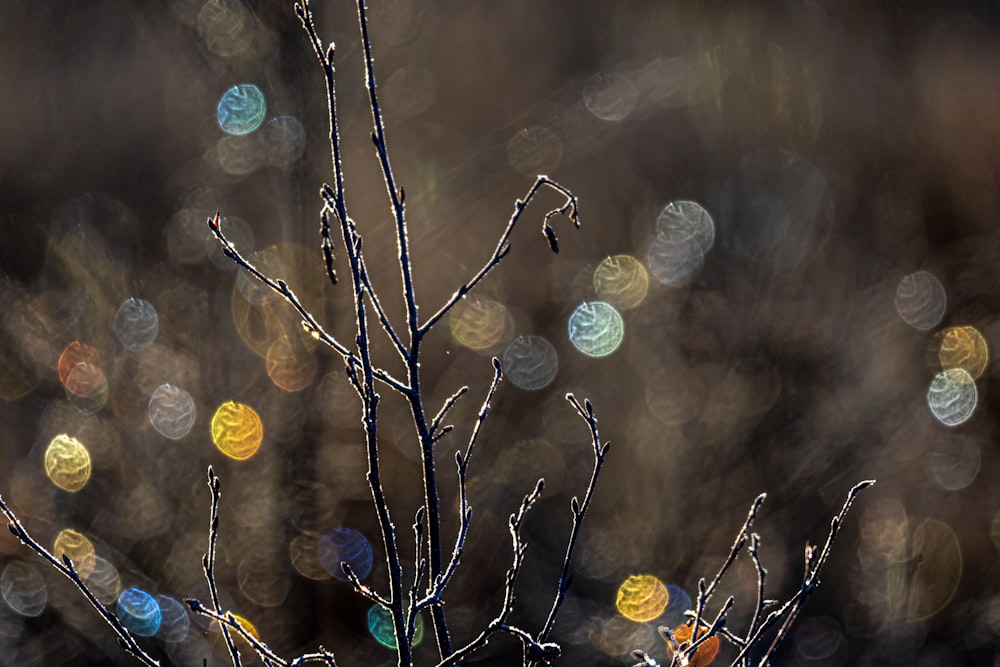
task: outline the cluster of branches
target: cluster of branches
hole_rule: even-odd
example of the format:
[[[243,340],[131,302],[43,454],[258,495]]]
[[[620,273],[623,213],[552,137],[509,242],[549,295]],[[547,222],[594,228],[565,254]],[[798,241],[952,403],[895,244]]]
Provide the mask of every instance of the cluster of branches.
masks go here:
[[[382,593],[363,583],[347,562],[340,565],[356,592],[388,612],[393,627],[399,666],[412,665],[417,616],[425,609],[431,616],[440,667],[455,666],[486,645],[499,632],[521,642],[524,665],[548,664],[560,654],[560,646],[548,640],[571,581],[570,570],[582,523],[590,506],[610,444],[601,442],[593,405],[568,393],[566,399],[589,428],[594,464],[582,502],[575,496],[571,502],[572,526],[549,614],[540,629],[532,632],[509,621],[515,605],[515,586],[524,561],[526,546],[521,531],[527,513],[543,493],[544,480],[540,478],[508,520],[512,552],[501,607],[474,638],[458,641],[450,633],[444,606],[444,594],[460,563],[473,515],[466,482],[479,435],[504,374],[499,359],[493,358],[493,379],[474,422],[465,449],[456,452],[459,523],[453,541],[443,536],[435,451],[442,437],[454,429],[446,420],[452,407],[469,391],[467,385],[455,391],[431,417],[421,382],[421,354],[424,337],[472,290],[484,280],[510,252],[510,236],[529,203],[545,188],[564,196],[564,204],[544,215],[542,232],[552,252],[558,252],[558,238],[549,220],[561,214],[579,228],[578,199],[569,189],[540,174],[522,199],[518,199],[494,250],[483,266],[425,321],[418,318],[418,301],[412,273],[403,187],[398,187],[392,170],[376,83],[366,4],[358,0],[357,7],[373,131],[371,136],[384,180],[397,241],[398,263],[405,306],[405,327],[396,326],[383,306],[367,268],[361,233],[348,211],[338,121],[335,72],[335,46],[321,41],[308,1],[302,0],[294,7],[325,75],[333,185],[323,184],[320,241],[327,276],[333,285],[338,283],[334,254],[334,227],[338,227],[349,270],[356,317],[355,339],[348,345],[326,331],[283,279],[265,274],[248,260],[222,232],[220,212],[207,222],[228,257],[286,300],[299,315],[305,331],[341,356],[348,379],[361,399],[368,465],[367,476],[388,570],[388,591]],[[401,395],[409,404],[422,464],[424,498],[413,522],[413,537],[418,558],[413,572],[404,572],[399,541],[381,480],[378,425],[379,389],[385,387]],[[193,611],[218,622],[235,667],[242,665],[234,634],[245,639],[266,665],[291,666],[313,661],[336,665],[333,654],[323,649],[291,659],[282,658],[250,632],[235,614],[221,607],[214,570],[219,525],[220,479],[210,467],[207,475],[212,494],[209,546],[202,563],[211,596],[210,605],[194,599],[186,600]],[[30,535],[1,497],[0,506],[14,535],[75,583],[117,635],[122,648],[148,666],[159,664],[138,643],[119,617],[104,607],[79,574],[70,557],[57,558]],[[379,328],[387,336],[406,372],[399,378],[372,359],[371,334]]]
[[[759,535],[749,531],[766,497],[763,492],[754,500],[729,552],[715,576],[708,583],[703,577],[699,581],[695,609],[686,611],[685,627],[696,630],[683,635],[670,627],[659,627],[658,631],[665,640],[671,657],[668,667],[704,666],[711,660],[699,659],[710,649],[714,657],[721,636],[736,648],[737,654],[729,667],[750,667],[754,661],[760,667],[766,667],[798,618],[806,600],[820,583],[820,575],[830,556],[833,544],[858,493],[874,484],[875,480],[865,480],[852,487],[837,515],[833,516],[827,537],[822,547],[807,543],[804,552],[804,571],[799,588],[783,603],[765,596],[766,571],[759,556],[761,541]],[[733,596],[727,598],[711,623],[705,623],[708,603],[725,575],[744,548],[752,560],[757,577],[756,598],[749,625],[744,634],[738,635],[727,627],[727,618],[735,603]],[[643,651],[637,650],[632,653],[640,661],[633,667],[659,667],[659,663]],[[759,656],[752,654],[753,650],[767,646]],[[776,625],[778,631],[770,635]]]
[[[305,331],[342,357],[349,381],[361,399],[368,465],[367,476],[388,571],[388,590],[381,592],[363,583],[347,562],[340,566],[356,592],[387,612],[392,622],[399,666],[412,666],[417,615],[426,610],[431,618],[440,667],[459,665],[500,633],[520,641],[524,667],[550,664],[562,651],[550,638],[571,581],[570,569],[582,524],[590,506],[609,445],[601,441],[593,405],[568,393],[566,399],[589,429],[593,468],[583,499],[571,499],[572,526],[549,613],[541,627],[533,632],[511,622],[517,579],[524,562],[526,544],[520,532],[526,516],[545,488],[541,478],[508,519],[512,553],[499,610],[472,639],[458,640],[450,633],[445,610],[445,592],[461,561],[473,515],[466,480],[481,431],[504,372],[498,359],[493,358],[493,377],[464,447],[455,454],[458,494],[458,526],[453,540],[443,536],[435,451],[442,437],[454,429],[446,421],[450,411],[469,389],[461,386],[431,418],[422,386],[420,357],[424,338],[457,304],[498,266],[510,250],[510,237],[526,208],[540,191],[549,188],[565,198],[564,204],[544,215],[542,232],[551,250],[558,253],[558,240],[549,220],[561,214],[579,228],[577,197],[569,190],[546,176],[538,176],[522,199],[518,199],[490,258],[429,317],[421,322],[411,267],[404,192],[394,179],[377,91],[365,1],[357,2],[369,105],[373,123],[372,138],[394,222],[401,284],[405,307],[405,326],[398,327],[384,308],[368,271],[360,232],[348,211],[336,101],[334,45],[325,46],[319,35],[307,0],[302,0],[294,6],[325,75],[333,184],[321,187],[320,245],[328,279],[337,285],[333,236],[337,227],[346,257],[356,316],[355,338],[349,345],[327,332],[283,279],[265,274],[251,263],[222,232],[219,213],[207,222],[228,257],[288,302],[300,317]],[[748,667],[750,652],[778,622],[782,623],[759,664],[765,665],[796,619],[803,603],[816,586],[842,521],[857,493],[872,482],[862,482],[852,489],[821,550],[807,545],[802,587],[783,605],[764,598],[765,571],[759,562],[759,536],[747,533],[765,496],[755,500],[727,559],[708,585],[702,578],[695,610],[687,611],[691,627],[702,629],[683,640],[670,628],[660,628],[672,653],[671,665],[697,664],[697,651],[718,635],[730,641],[740,652],[733,664]],[[413,572],[404,572],[399,541],[381,480],[378,425],[380,389],[395,391],[408,402],[421,456],[424,498],[411,526],[417,559]],[[218,622],[234,666],[243,664],[235,636],[243,638],[267,666],[290,667],[314,661],[335,667],[335,656],[324,648],[289,659],[281,657],[220,603],[214,568],[219,527],[220,479],[210,467],[211,510],[208,549],[202,562],[210,593],[210,605],[194,599],[186,600],[193,611]],[[745,636],[731,633],[724,624],[734,599],[729,598],[709,625],[703,626],[707,605],[722,577],[745,547],[758,570],[757,606]],[[115,632],[123,649],[148,667],[160,664],[137,641],[118,616],[103,606],[84,581],[69,557],[57,558],[31,536],[1,497],[0,506],[14,535],[72,581]],[[405,376],[396,376],[372,358],[371,334],[381,328],[405,369]],[[640,665],[656,666],[656,660],[637,650]]]

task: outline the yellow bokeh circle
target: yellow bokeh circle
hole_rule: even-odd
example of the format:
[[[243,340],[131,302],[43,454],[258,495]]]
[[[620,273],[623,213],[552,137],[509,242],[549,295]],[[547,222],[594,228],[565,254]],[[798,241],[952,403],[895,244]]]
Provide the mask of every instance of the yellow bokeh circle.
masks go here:
[[[599,299],[605,301],[621,311],[637,307],[645,298],[648,290],[649,280],[646,268],[632,255],[616,255],[605,258],[598,266],[594,273],[593,279],[595,292]]]
[[[618,611],[628,619],[638,622],[647,622],[658,618],[665,610],[669,602],[669,594],[665,585],[657,578],[651,575],[632,575],[625,580],[618,589],[615,604]]]
[[[461,300],[452,310],[449,321],[451,332],[455,340],[462,345],[473,350],[482,351],[502,342],[510,324],[507,308],[502,303],[492,300],[480,300]]]
[[[225,455],[236,460],[245,460],[251,457],[259,450],[263,437],[263,426],[258,413],[250,406],[232,401],[228,401],[219,406],[213,415],[210,426],[213,444]]]
[[[942,369],[960,368],[968,373],[974,380],[979,378],[986,369],[989,357],[987,343],[978,330],[971,326],[955,326],[947,329],[937,335],[940,342],[938,356]]]
[[[52,553],[61,561],[65,555],[71,559],[76,570],[82,578],[87,578],[94,570],[96,555],[94,546],[86,536],[72,529],[62,529],[55,538]]]
[[[77,439],[66,434],[59,434],[50,442],[45,452],[44,463],[47,476],[57,486],[65,491],[76,492],[83,488],[87,483],[91,474],[91,461],[89,453],[84,445]]]

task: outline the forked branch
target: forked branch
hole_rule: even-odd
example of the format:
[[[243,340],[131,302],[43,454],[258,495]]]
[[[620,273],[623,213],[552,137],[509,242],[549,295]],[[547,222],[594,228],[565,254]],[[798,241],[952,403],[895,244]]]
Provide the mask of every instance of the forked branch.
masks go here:
[[[807,544],[803,578],[799,589],[785,602],[764,615],[768,608],[777,604],[765,597],[766,572],[759,558],[760,537],[748,532],[765,498],[763,493],[755,499],[729,553],[715,576],[710,582],[699,580],[699,594],[695,610],[687,612],[689,624],[696,628],[706,628],[693,633],[695,640],[679,642],[670,627],[660,627],[659,632],[668,643],[672,654],[670,667],[678,667],[689,664],[698,649],[713,637],[718,636],[728,641],[738,649],[738,654],[729,667],[750,667],[749,652],[763,641],[764,635],[780,621],[781,627],[758,662],[758,667],[764,667],[769,664],[778,648],[796,621],[806,599],[820,583],[819,577],[829,558],[834,542],[853,503],[860,491],[873,485],[875,480],[865,480],[853,486],[838,513],[834,516],[824,545],[819,549]],[[749,553],[757,573],[758,582],[755,608],[746,635],[740,636],[725,627],[726,617],[733,604],[733,598],[729,598],[717,614],[712,624],[707,628],[700,623],[707,604],[722,578],[744,547]],[[658,667],[656,660],[641,650],[635,650],[633,656],[642,661],[634,667]]]

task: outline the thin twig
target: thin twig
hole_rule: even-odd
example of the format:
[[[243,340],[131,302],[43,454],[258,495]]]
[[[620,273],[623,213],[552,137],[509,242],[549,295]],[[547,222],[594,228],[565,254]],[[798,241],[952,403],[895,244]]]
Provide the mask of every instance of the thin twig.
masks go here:
[[[494,633],[502,631],[518,636],[523,642],[530,642],[537,645],[529,633],[509,625],[507,620],[513,610],[515,599],[515,588],[517,579],[523,564],[526,546],[520,535],[521,526],[527,513],[540,496],[544,488],[544,479],[539,479],[533,491],[524,497],[517,512],[510,515],[508,525],[512,541],[513,555],[512,565],[508,571],[505,580],[504,598],[499,612],[476,637],[464,646],[442,658],[436,667],[444,667],[458,663],[486,645]]]
[[[816,558],[814,547],[807,545],[805,556],[805,569],[800,589],[794,597],[786,618],[767,650],[762,657],[759,664],[762,667],[768,663],[779,646],[786,637],[790,629],[797,618],[805,601],[820,583],[819,577],[831,553],[833,543],[841,528],[845,517],[858,493],[862,490],[873,485],[876,480],[865,480],[852,487],[840,511],[831,521],[831,526],[824,545]]]
[[[211,466],[208,466],[208,484],[212,493],[210,517],[209,544],[208,552],[202,557],[203,570],[208,583],[212,604],[212,608],[217,614],[222,612],[214,571],[214,567],[219,525],[219,517],[218,513],[221,495],[221,482]],[[227,626],[223,624],[221,629],[234,666],[241,667],[240,655]]]
[[[238,251],[221,229],[221,212],[217,212],[214,217],[208,219],[209,228],[221,244],[224,254],[261,282],[284,298],[302,318],[303,327],[312,336],[330,347],[344,358],[350,364],[356,366],[361,363],[357,356],[324,329],[315,318],[303,305],[284,280],[270,278],[262,272]],[[409,388],[383,369],[375,369],[374,374],[376,378],[401,393],[409,393]]]
[[[360,272],[359,276],[369,299],[378,317],[383,330],[389,338],[401,359],[405,362],[409,358],[409,353],[396,332],[384,309],[368,274],[365,261],[363,255],[359,255]],[[322,212],[324,218],[331,212],[340,220],[340,215],[337,211],[338,202],[335,191],[328,184],[324,184],[320,191],[325,203],[325,207]]]
[[[82,579],[76,569],[71,559],[66,555],[60,560],[46,549],[30,535],[0,495],[0,510],[7,519],[10,532],[23,544],[47,561],[61,573],[72,581],[85,596],[93,607],[118,636],[119,645],[128,653],[149,667],[159,667],[160,663],[154,659],[141,648],[127,628],[122,624],[119,618],[105,607]]]
[[[477,273],[470,280],[459,287],[442,307],[418,328],[421,335],[426,333],[495,268],[508,253],[510,249],[510,237],[523,212],[542,186],[547,186],[566,197],[566,202],[561,206],[546,213],[543,222],[543,230],[551,248],[557,252],[556,237],[548,222],[552,216],[559,214],[566,215],[573,223],[576,228],[580,227],[577,198],[569,189],[543,175],[539,175],[524,197],[525,198],[516,200],[514,209],[497,243],[492,255]]]
[[[472,510],[468,501],[467,476],[468,467],[472,458],[481,428],[488,415],[491,402],[503,376],[502,367],[499,359],[493,357],[494,376],[486,396],[483,402],[472,430],[464,456],[460,451],[456,452],[459,495],[459,512],[460,524],[449,563],[445,570],[433,581],[433,585],[426,598],[420,602],[420,607],[433,603],[440,604],[443,593],[460,563],[471,519]],[[468,388],[463,388],[449,399],[450,404]],[[447,402],[442,412],[450,406]]]
[[[261,641],[241,623],[240,619],[229,611],[216,611],[206,607],[198,600],[189,598],[185,600],[191,609],[196,613],[218,622],[225,631],[231,629],[237,632],[254,650],[263,661],[275,663],[284,667],[289,666],[289,661],[279,656],[266,644]]]
[[[756,517],[759,510],[766,498],[766,493],[761,493],[755,498],[727,556],[721,567],[709,583],[702,579],[698,581],[699,592],[696,604],[693,623],[695,628],[700,627],[705,608],[716,588],[747,542],[748,538],[748,531]]]
[[[587,424],[590,431],[594,462],[590,480],[582,505],[576,496],[572,497],[570,509],[573,515],[573,522],[557,586],[556,596],[544,625],[536,638],[538,644],[546,643],[556,623],[556,618],[572,581],[572,576],[570,572],[576,546],[584,519],[592,501],[603,464],[610,447],[610,442],[601,443],[597,419],[591,402],[585,398],[582,405],[572,393],[568,393],[565,398],[576,410],[579,415]]]
[[[448,413],[461,397],[470,390],[468,386],[463,386],[451,395],[445,402],[442,407],[432,420],[429,429],[431,435],[436,439],[444,433],[440,423],[444,420]]]

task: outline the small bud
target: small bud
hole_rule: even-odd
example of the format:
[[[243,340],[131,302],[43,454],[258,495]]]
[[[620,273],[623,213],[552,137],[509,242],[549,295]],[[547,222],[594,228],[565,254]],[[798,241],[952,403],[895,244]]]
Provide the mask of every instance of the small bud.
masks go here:
[[[558,243],[556,235],[552,227],[547,224],[543,227],[543,232],[545,236],[550,249],[555,253],[559,253],[558,247]]]

